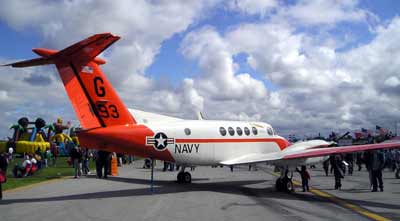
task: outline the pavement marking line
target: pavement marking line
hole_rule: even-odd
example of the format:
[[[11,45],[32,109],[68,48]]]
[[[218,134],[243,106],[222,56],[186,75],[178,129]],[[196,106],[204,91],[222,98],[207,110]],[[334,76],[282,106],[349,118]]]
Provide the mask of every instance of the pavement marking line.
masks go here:
[[[374,213],[368,210],[354,204],[347,202],[344,200],[333,195],[318,189],[314,187],[311,187],[309,191],[315,195],[328,199],[333,202],[343,207],[351,210],[368,218],[379,221],[390,221],[390,219],[384,217]],[[281,175],[275,172],[274,172],[264,171],[278,177]],[[293,183],[298,186],[302,186],[300,182],[296,180],[292,180]]]
[[[30,184],[28,185],[15,188],[2,191],[4,192],[2,193],[9,193],[16,192],[33,188],[37,186],[39,186],[45,184],[53,183],[62,181],[72,177],[70,176],[66,176],[68,177],[63,177],[51,179],[50,180],[44,181],[37,183]]]

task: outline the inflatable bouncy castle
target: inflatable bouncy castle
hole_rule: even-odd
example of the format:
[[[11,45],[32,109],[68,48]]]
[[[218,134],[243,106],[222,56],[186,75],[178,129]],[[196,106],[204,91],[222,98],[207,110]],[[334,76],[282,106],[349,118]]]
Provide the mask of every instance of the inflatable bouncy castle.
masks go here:
[[[15,152],[20,154],[29,153],[34,153],[38,150],[44,152],[52,147],[57,148],[57,152],[61,155],[68,155],[69,153],[68,149],[70,149],[74,143],[72,138],[66,134],[63,133],[63,131],[70,128],[70,122],[66,125],[61,124],[63,123],[62,118],[58,118],[56,122],[47,126],[46,123],[42,118],[37,118],[35,122],[29,122],[29,118],[23,117],[18,120],[17,124],[14,124],[9,128],[13,130],[13,134],[8,141],[0,141],[0,152],[7,152],[8,148],[10,147],[14,148]]]

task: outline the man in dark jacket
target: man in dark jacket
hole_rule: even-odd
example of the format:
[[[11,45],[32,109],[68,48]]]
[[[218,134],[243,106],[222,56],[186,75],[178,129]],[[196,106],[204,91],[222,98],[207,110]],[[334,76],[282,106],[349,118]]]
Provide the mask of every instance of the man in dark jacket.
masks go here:
[[[109,166],[110,160],[110,152],[99,150],[97,153],[97,157],[99,157],[95,160],[97,160],[98,168],[97,174],[98,178],[101,178],[103,176],[106,180],[108,177]],[[104,175],[103,175],[102,170],[104,167]]]
[[[335,180],[335,189],[341,189],[341,179],[344,178],[343,173],[341,166],[342,162],[342,158],[341,155],[331,155],[329,159],[330,161],[330,163],[333,169]]]
[[[379,188],[382,193],[383,189],[383,184],[382,175],[382,171],[385,165],[385,156],[383,152],[379,150],[376,150],[372,155],[371,173],[372,175],[372,192],[377,192],[378,186],[379,183]]]
[[[82,154],[81,150],[77,145],[70,150],[70,154],[71,160],[74,166],[75,172],[75,178],[79,178],[80,177],[82,172],[81,171]]]

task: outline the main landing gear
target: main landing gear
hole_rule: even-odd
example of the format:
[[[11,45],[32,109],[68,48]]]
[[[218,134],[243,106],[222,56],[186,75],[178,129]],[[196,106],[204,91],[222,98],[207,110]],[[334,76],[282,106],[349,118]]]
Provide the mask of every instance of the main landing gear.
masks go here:
[[[294,186],[292,180],[293,175],[292,173],[290,177],[288,176],[289,172],[289,171],[287,167],[281,167],[280,170],[280,176],[276,181],[276,190],[280,192],[286,192],[290,193],[294,192]]]
[[[184,172],[185,168],[186,167],[182,166],[180,171],[177,176],[177,182],[180,183],[191,183],[191,174],[188,172]]]

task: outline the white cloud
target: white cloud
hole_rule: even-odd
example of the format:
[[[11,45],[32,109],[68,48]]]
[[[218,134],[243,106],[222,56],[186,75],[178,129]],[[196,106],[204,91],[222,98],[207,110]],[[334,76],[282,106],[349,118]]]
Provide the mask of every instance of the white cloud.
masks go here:
[[[399,78],[395,76],[392,76],[388,78],[384,81],[384,85],[391,87],[396,87],[400,86],[400,82]]]
[[[253,15],[257,15],[257,14],[263,17],[265,16],[267,12],[273,9],[278,6],[278,2],[275,0],[235,0],[227,2],[228,6],[231,10],[233,10],[239,11],[245,14]]]
[[[195,88],[194,87],[194,83],[193,79],[184,79],[183,84],[183,89],[182,93],[184,97],[184,101],[190,105],[194,112],[204,111],[203,110],[204,104],[204,98],[201,96],[199,94]]]
[[[129,76],[136,74],[143,75],[146,68],[153,63],[154,56],[158,53],[161,43],[176,33],[182,32],[191,24],[201,17],[204,10],[214,5],[216,1],[211,0],[199,1],[147,1],[141,0],[137,1],[121,0],[116,3],[104,0],[96,1],[49,1],[42,0],[24,2],[12,1],[2,2],[0,9],[0,18],[16,29],[31,28],[38,30],[45,40],[45,45],[57,48],[61,48],[96,33],[109,32],[123,37],[105,56],[112,64],[110,69],[114,72],[110,77],[113,84],[117,86]]]
[[[143,0],[135,1],[123,0],[116,2],[112,2],[104,0],[96,1],[91,0],[79,1],[52,1],[40,0],[38,1],[8,1],[0,3],[0,19],[11,27],[18,31],[27,29],[36,31],[42,41],[42,45],[36,45],[36,47],[47,47],[55,49],[61,49],[73,43],[96,33],[109,32],[119,35],[123,38],[101,56],[109,62],[102,67],[109,79],[116,88],[122,98],[127,102],[127,106],[147,108],[151,110],[161,110],[170,113],[179,113],[182,103],[187,102],[180,93],[167,88],[158,88],[158,83],[145,75],[145,69],[153,63],[155,55],[159,52],[162,42],[183,31],[203,17],[206,10],[217,4],[219,0],[189,1],[147,1]],[[30,114],[27,107],[19,107],[29,103],[33,114],[39,112],[32,109],[44,110],[41,105],[47,102],[42,102],[43,91],[56,91],[52,88],[55,84],[59,92],[64,91],[58,77],[56,83],[38,86],[25,83],[23,87],[5,85],[0,83],[2,91],[19,103],[7,108],[1,107],[7,112],[13,112],[16,114],[1,122],[15,121],[12,117],[17,118],[23,115]],[[54,93],[64,95],[59,98],[52,96],[46,96],[52,108],[46,108],[46,113],[50,112],[75,118],[69,104],[64,112],[64,106],[69,103],[65,93]],[[42,69],[32,68],[31,74],[19,75],[18,79],[14,79],[14,85],[23,84],[23,78],[32,81],[39,79],[36,73]],[[31,98],[23,94],[31,92],[36,99]],[[201,109],[200,101],[193,102]],[[5,68],[0,71],[10,72],[10,69]],[[191,91],[192,96],[196,96],[195,91]],[[26,70],[17,69],[21,72],[26,72]],[[14,109],[22,109],[21,113]],[[3,124],[2,128],[6,128]]]
[[[261,81],[255,79],[246,73],[235,73],[235,65],[233,61],[233,55],[230,47],[214,28],[206,27],[188,34],[183,41],[181,48],[184,55],[189,58],[198,60],[202,73],[196,80],[200,89],[212,99],[224,100],[225,99],[236,99],[240,100],[249,99],[259,99],[264,97],[267,95],[267,91],[264,85]]]
[[[296,4],[295,4],[290,7],[285,8],[280,12],[280,16],[290,17],[294,21],[299,24],[306,25],[315,25],[326,24],[333,25],[336,23],[344,21],[356,21],[358,22],[366,20],[367,16],[373,15],[362,9],[357,8],[358,0],[347,0],[343,1],[329,0],[301,0]]]

